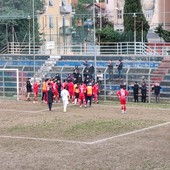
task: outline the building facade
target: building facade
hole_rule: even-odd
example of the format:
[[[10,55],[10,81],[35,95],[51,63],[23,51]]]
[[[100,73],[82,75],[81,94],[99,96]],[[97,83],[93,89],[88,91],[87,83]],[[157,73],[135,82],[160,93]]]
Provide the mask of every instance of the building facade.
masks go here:
[[[65,33],[65,35],[70,34],[69,29],[71,24],[70,21],[72,10],[71,4],[71,0],[45,0],[45,5],[44,10],[43,12],[39,14],[38,18],[39,22],[39,28],[40,32],[42,35],[42,39],[44,43],[53,42],[57,45],[63,44],[64,38],[65,38],[63,34]]]
[[[141,3],[144,15],[145,15],[146,19],[149,23],[151,31],[153,31],[158,25],[159,24],[163,24],[164,28],[165,29],[170,30],[170,0],[141,0]],[[110,13],[110,18],[109,20],[114,22],[114,26],[116,30],[122,31],[123,29],[123,12],[124,4],[125,0],[105,0],[106,6],[106,12],[109,13]]]

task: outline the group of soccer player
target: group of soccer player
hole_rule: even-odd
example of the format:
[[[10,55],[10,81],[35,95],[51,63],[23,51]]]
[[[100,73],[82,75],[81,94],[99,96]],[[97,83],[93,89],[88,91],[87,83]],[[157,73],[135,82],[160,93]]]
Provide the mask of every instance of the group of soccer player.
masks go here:
[[[66,81],[66,80],[61,81],[60,79],[55,79],[45,79],[42,84],[42,95],[41,102],[43,102],[48,103],[47,99],[48,99],[47,93],[48,95],[48,90],[51,88],[53,92],[53,103],[56,102],[60,102],[61,96],[61,92],[63,89],[67,89],[69,93],[69,101],[70,103],[79,104],[79,105],[81,108],[84,104],[84,107],[87,107],[87,103],[89,107],[91,106],[92,102],[97,103],[99,103],[98,99],[100,90],[98,84],[98,82],[94,83],[93,82],[89,82],[86,84],[82,82],[80,83],[76,82],[75,84],[73,80]],[[34,101],[32,102],[36,103],[37,102],[38,90],[40,86],[40,82],[39,84],[36,80],[33,85]]]
[[[45,79],[42,84],[42,93],[41,102],[44,103],[42,102],[48,103],[48,93],[49,89],[52,90],[53,94],[53,103],[56,102],[60,102],[61,96],[61,91],[64,89],[68,90],[68,95],[69,93],[68,99],[69,103],[79,104],[79,105],[81,108],[84,104],[84,107],[87,107],[87,104],[90,108],[92,104],[92,102],[97,103],[99,103],[98,99],[99,97],[100,90],[98,84],[98,82],[90,81],[86,82],[86,83],[82,81],[80,82],[75,81],[71,79],[63,80],[61,83],[61,79],[54,78],[52,79]],[[118,96],[120,101],[122,114],[123,113],[126,113],[126,99],[128,95],[128,91],[126,89],[125,85],[120,85],[120,90],[117,91],[116,96]],[[36,103],[37,102],[38,94],[39,89],[41,85],[40,82],[36,81],[33,84],[34,101],[32,102]],[[28,96],[27,99],[28,100],[29,100]]]

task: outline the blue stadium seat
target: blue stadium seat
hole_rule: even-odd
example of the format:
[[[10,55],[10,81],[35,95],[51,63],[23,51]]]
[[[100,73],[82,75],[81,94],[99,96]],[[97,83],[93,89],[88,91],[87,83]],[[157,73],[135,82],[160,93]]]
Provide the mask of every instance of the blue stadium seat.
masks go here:
[[[125,62],[123,63],[125,68],[131,68],[129,67],[133,68],[131,67],[138,68],[157,68],[159,66],[159,62],[150,62],[152,63],[141,61],[142,62],[132,61],[128,61],[130,62]],[[56,66],[74,66],[76,65],[81,66],[83,65],[83,61],[63,61],[65,60],[61,61],[62,60],[58,61],[55,65]],[[97,63],[96,63],[98,67],[107,67],[108,62],[104,61],[97,61]],[[94,65],[94,61],[89,61],[89,65],[90,64]],[[116,67],[116,63],[114,63],[115,68]]]

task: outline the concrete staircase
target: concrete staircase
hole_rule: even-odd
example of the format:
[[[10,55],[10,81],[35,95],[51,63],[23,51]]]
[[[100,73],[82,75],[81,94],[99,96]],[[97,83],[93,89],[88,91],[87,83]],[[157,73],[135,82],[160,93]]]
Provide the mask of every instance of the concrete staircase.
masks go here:
[[[151,78],[151,84],[153,84],[157,82],[157,83],[161,83],[161,82],[164,78],[165,75],[168,74],[168,70],[170,70],[170,58],[168,57],[164,57],[164,58],[157,69],[152,73]]]
[[[52,68],[61,57],[62,56],[49,56],[51,57],[47,59],[49,60],[45,61],[45,62],[41,68],[40,68],[36,74],[36,78],[44,78],[46,75]]]

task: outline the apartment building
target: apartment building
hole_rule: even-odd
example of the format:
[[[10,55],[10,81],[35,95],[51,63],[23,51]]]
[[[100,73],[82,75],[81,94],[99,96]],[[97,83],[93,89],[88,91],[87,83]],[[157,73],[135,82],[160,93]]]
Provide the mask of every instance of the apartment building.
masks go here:
[[[63,44],[64,39],[66,38],[63,34],[67,35],[70,34],[69,29],[71,24],[70,20],[72,11],[71,0],[45,0],[45,5],[44,10],[43,12],[39,14],[38,18],[39,22],[39,29],[42,34],[42,38],[44,43],[53,42],[57,45]]]
[[[155,30],[153,29],[159,25],[157,24],[163,24],[165,29],[170,30],[170,0],[141,0],[141,4],[142,6],[143,12],[146,18],[149,23],[151,30]],[[125,0],[105,0],[106,6],[106,12],[111,14],[109,20],[113,22],[114,22],[114,26],[116,30],[122,31],[123,29],[123,12],[124,4]]]
[[[38,18],[39,22],[39,28],[42,35],[43,42],[49,42],[53,41],[56,45],[70,44],[71,42],[71,32],[70,28],[72,25],[72,6],[74,7],[78,2],[78,0],[45,0],[46,4],[42,13],[40,13]],[[143,11],[150,25],[151,30],[153,31],[158,24],[163,23],[165,29],[169,29],[170,31],[170,0],[141,0]],[[114,23],[114,28],[119,31],[123,31],[123,12],[124,4],[125,0],[105,0],[105,12],[109,18],[110,21]],[[100,4],[100,0],[98,0],[96,4]]]

